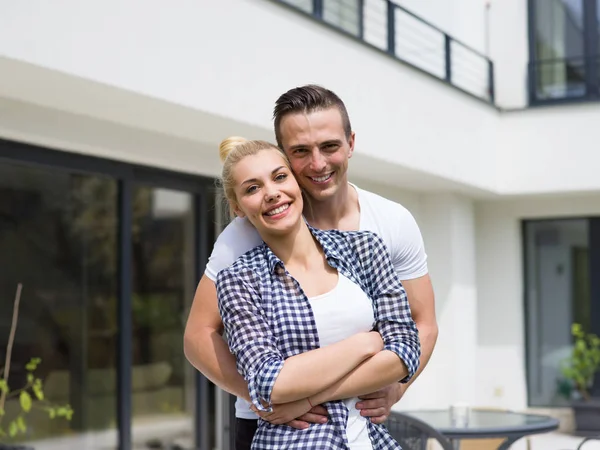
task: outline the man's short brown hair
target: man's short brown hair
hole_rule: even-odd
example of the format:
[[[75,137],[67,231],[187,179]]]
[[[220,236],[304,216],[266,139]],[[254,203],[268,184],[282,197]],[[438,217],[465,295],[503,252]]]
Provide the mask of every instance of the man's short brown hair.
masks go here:
[[[342,100],[332,91],[317,85],[307,85],[294,88],[281,95],[276,102],[273,115],[274,121],[274,130],[278,146],[283,150],[280,128],[280,123],[284,116],[295,113],[304,113],[306,114],[335,107],[340,113],[346,138],[350,139],[352,132],[350,121],[346,108]]]

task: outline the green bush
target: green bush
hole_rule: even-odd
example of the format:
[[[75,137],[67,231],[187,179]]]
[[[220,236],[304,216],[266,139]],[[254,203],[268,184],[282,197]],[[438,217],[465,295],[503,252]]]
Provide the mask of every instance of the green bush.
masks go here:
[[[565,380],[571,383],[572,388],[578,392],[584,400],[589,400],[591,396],[590,392],[593,386],[595,376],[600,369],[600,339],[597,335],[585,332],[580,324],[574,323],[571,330],[574,340],[574,345],[571,356],[562,363],[561,368],[561,372]]]

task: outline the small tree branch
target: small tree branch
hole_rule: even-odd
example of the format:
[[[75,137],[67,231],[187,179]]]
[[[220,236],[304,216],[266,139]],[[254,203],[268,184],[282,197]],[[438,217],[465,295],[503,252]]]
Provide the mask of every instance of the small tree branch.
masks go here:
[[[17,289],[14,302],[13,311],[12,323],[7,346],[5,363],[3,371],[4,380],[7,384],[10,371],[10,365],[11,361],[12,349],[14,343],[14,339],[16,332],[18,316],[19,307],[22,289],[22,284],[18,283]],[[0,395],[0,409],[4,409],[6,397],[7,393],[3,391]]]

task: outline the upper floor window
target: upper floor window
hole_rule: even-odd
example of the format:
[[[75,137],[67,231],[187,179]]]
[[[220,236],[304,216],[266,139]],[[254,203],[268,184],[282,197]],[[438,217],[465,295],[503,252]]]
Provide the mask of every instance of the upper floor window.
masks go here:
[[[579,99],[598,99],[600,82],[600,0],[529,0],[530,52],[529,76],[530,82],[530,99],[532,103],[571,101]]]

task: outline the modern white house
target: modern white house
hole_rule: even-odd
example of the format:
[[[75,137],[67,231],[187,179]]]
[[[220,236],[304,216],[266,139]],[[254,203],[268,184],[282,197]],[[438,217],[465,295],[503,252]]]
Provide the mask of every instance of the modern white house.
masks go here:
[[[20,318],[13,351],[12,383],[24,382],[28,358],[39,356],[48,400],[73,405],[73,422],[48,421],[45,414],[33,415],[27,440],[42,440],[46,448],[68,448],[65,439],[78,439],[79,449],[134,448],[153,439],[186,439],[202,449],[228,449],[228,398],[192,370],[183,356],[182,334],[194,289],[223,220],[213,181],[221,170],[216,148],[223,138],[232,135],[274,140],[271,116],[276,97],[293,87],[314,82],[334,90],[346,103],[358,142],[350,167],[352,182],[403,204],[413,213],[423,233],[436,295],[440,337],[429,366],[396,407],[402,409],[444,408],[456,402],[518,410],[540,409],[561,415],[568,403],[557,394],[558,366],[571,347],[570,326],[575,321],[600,334],[600,276],[600,224],[600,0],[188,0],[25,1],[0,0],[0,306],[0,360],[4,357],[16,284],[23,283]]]

